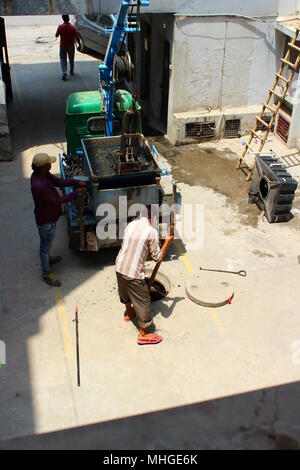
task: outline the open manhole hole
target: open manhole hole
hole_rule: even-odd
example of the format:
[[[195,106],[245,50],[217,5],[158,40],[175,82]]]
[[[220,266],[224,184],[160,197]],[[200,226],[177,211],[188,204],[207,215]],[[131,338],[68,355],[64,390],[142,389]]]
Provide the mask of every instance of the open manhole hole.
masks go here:
[[[151,302],[155,302],[161,300],[166,297],[169,293],[170,291],[171,285],[170,281],[166,275],[161,272],[158,272],[152,287],[150,293]],[[146,282],[148,282],[151,276],[152,272],[152,271],[146,268],[145,273]]]

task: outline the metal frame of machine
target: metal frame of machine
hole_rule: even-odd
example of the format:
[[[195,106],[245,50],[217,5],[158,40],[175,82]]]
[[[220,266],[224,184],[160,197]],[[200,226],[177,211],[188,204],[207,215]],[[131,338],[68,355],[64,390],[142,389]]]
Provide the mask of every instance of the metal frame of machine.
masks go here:
[[[107,33],[110,34],[110,39],[107,48],[104,60],[104,63],[99,65],[100,88],[103,92],[106,116],[106,122],[107,136],[113,136],[113,104],[115,88],[115,67],[120,44],[123,38],[126,33],[134,33],[139,31],[140,26],[138,20],[138,14],[134,15],[132,10],[129,20],[128,13],[128,9],[136,6],[139,13],[139,8],[149,6],[149,0],[122,0],[120,6],[116,21],[112,29],[107,28]]]
[[[133,79],[133,69],[129,54],[122,56],[118,56],[118,51],[122,49],[122,42],[126,33],[134,33],[140,30],[139,18],[140,14],[140,6],[149,6],[149,1],[142,1],[122,0],[113,28],[106,30],[110,37],[104,61],[99,67],[99,101],[92,106],[90,101],[92,92],[87,92],[88,96],[78,92],[78,105],[85,107],[83,113],[92,113],[99,112],[105,119],[106,132],[100,136],[92,136],[85,132],[82,119],[71,123],[79,134],[81,141],[80,149],[73,145],[70,154],[60,158],[60,170],[62,178],[73,177],[88,182],[89,190],[80,200],[67,203],[66,208],[70,241],[70,248],[79,249],[83,251],[98,251],[101,247],[119,246],[120,241],[119,237],[104,241],[98,237],[99,205],[110,203],[119,215],[119,196],[126,196],[128,203],[158,204],[160,208],[160,219],[166,219],[166,206],[171,207],[175,202],[180,205],[180,193],[176,192],[176,186],[172,179],[169,167],[159,154],[155,146],[150,147],[142,132],[140,108],[136,100],[136,89],[135,85],[132,95],[123,90],[127,95],[123,97],[125,100],[119,111],[122,118],[122,133],[118,137],[114,136],[113,128],[116,94],[122,90],[116,91],[116,82],[121,75]],[[94,141],[97,147],[98,157],[102,165],[111,153],[108,147],[118,141],[118,148],[113,150],[113,172],[110,179],[111,187],[101,187],[106,175],[104,169],[96,174],[92,167],[88,148]],[[143,152],[146,152],[149,164],[155,168],[155,177],[150,180],[145,180],[145,173],[142,168]],[[119,228],[123,221],[118,215],[115,224]],[[65,188],[66,195],[70,192],[71,188]],[[160,235],[165,228],[160,224]],[[71,137],[68,132],[68,144]]]

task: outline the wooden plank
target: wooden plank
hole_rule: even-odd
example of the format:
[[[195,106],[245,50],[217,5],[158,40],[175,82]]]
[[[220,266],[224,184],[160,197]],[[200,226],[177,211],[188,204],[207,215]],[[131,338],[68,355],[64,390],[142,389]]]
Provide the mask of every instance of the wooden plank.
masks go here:
[[[290,67],[295,70],[296,68],[296,64],[291,62],[290,61],[283,58],[281,58],[281,61]]]
[[[243,160],[245,159],[240,158],[238,164],[236,168],[239,169],[240,169],[242,163],[244,163],[244,164],[247,168],[249,170],[252,168]]]
[[[281,100],[283,99],[283,96],[278,94],[275,90],[269,89],[269,91],[275,95]]]
[[[265,103],[262,105],[273,113],[275,114],[277,112],[278,108],[270,104]]]
[[[251,144],[246,143],[245,146],[246,146],[249,151],[250,149],[250,152],[254,153],[258,153],[254,151],[254,149],[249,145]]]
[[[264,137],[263,137],[258,134],[253,130],[251,130],[252,135],[262,141],[265,140]],[[264,132],[266,131],[261,131]]]
[[[286,78],[278,73],[276,73],[276,76],[282,80],[283,81],[287,83],[290,81],[288,80],[290,79]]]
[[[258,116],[255,118],[260,122],[267,128],[269,128],[269,124],[267,123],[262,119]]]
[[[252,179],[252,174],[254,170],[255,166],[255,160],[253,164],[253,165],[249,170],[248,176],[247,176],[246,180],[249,181]]]
[[[299,52],[300,52],[300,47],[296,45],[291,42],[287,44],[289,45],[289,46],[293,48]]]

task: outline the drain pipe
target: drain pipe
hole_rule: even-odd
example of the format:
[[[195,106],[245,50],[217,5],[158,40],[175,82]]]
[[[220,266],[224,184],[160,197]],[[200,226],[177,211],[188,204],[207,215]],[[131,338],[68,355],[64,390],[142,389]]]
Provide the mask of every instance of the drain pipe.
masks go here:
[[[221,80],[220,87],[219,104],[220,112],[222,109],[222,102],[223,96],[222,98],[223,90],[223,85],[224,69],[225,65],[226,49],[227,40],[228,26],[228,21],[226,18],[225,20],[226,25],[225,28],[224,44],[223,51],[223,57],[221,71]]]
[[[277,16],[273,15],[265,17],[253,17],[245,15],[234,14],[230,13],[210,14],[211,13],[203,14],[199,14],[179,13],[175,13],[174,16],[177,17],[185,16],[186,17],[199,17],[208,18],[213,17],[211,18],[222,17],[235,18],[240,19],[238,18],[245,19],[251,21],[261,22],[266,23],[269,21],[271,22],[275,20],[276,20]],[[261,19],[264,18],[266,19]]]

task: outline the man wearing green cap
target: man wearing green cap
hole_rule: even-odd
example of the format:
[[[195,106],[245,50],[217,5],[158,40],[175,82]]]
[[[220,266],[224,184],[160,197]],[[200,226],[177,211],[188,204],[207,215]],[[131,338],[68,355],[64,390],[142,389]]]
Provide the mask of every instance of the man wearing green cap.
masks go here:
[[[51,286],[60,286],[61,284],[51,271],[49,266],[60,261],[62,257],[56,256],[51,256],[51,246],[55,236],[56,228],[56,222],[62,214],[61,204],[72,201],[86,191],[86,183],[71,179],[61,179],[56,177],[50,173],[51,165],[56,161],[56,157],[51,157],[45,153],[39,153],[34,156],[32,164],[31,188],[35,206],[35,216],[40,238],[40,255],[42,270],[42,280]],[[71,187],[79,188],[68,195],[60,196],[55,187]]]

